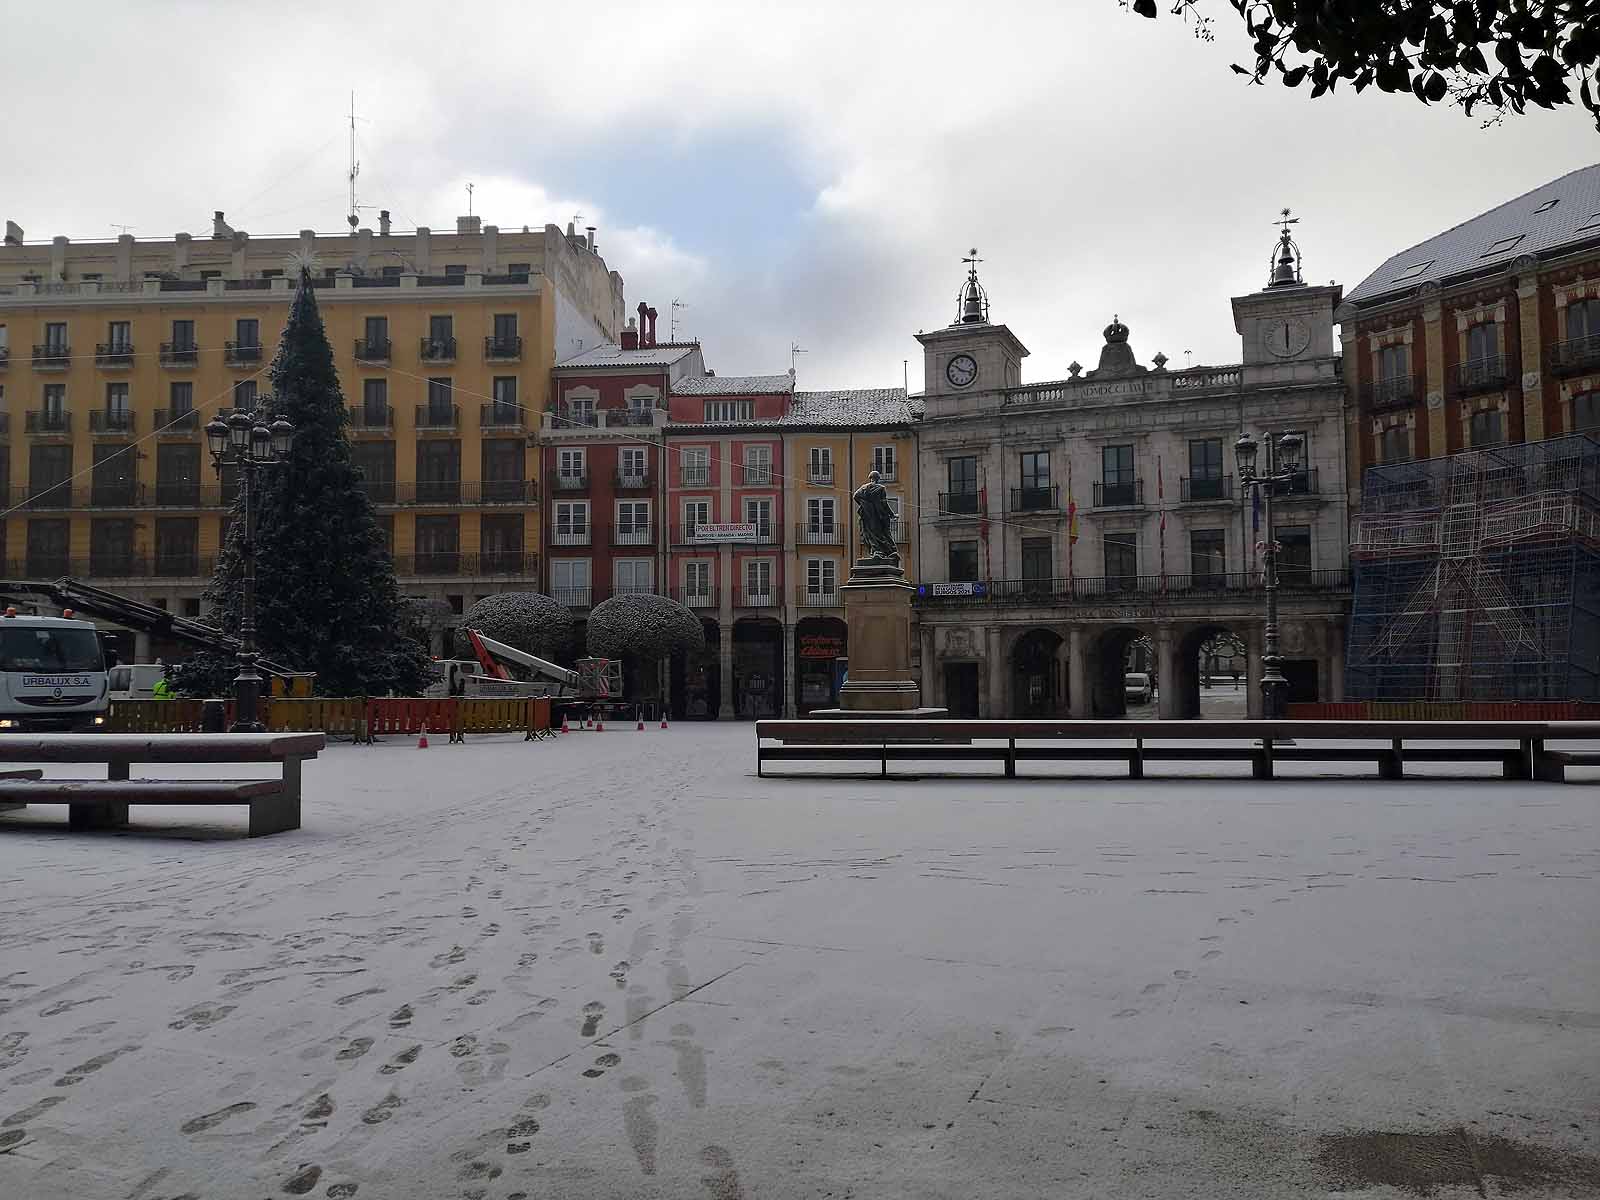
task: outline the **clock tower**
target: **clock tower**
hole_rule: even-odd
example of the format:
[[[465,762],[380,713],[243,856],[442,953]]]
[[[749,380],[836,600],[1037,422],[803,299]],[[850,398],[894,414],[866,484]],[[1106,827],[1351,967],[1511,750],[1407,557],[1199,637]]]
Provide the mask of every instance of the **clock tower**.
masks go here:
[[[956,319],[949,327],[915,335],[924,348],[924,396],[930,417],[998,405],[998,393],[1020,384],[1020,361],[1030,353],[1005,325],[990,324],[988,295],[978,279],[976,267],[980,261],[974,248],[966,258],[969,273],[957,297]]]
[[[1333,336],[1333,312],[1343,296],[1341,285],[1313,286],[1303,282],[1300,250],[1290,234],[1290,226],[1298,222],[1286,207],[1279,218],[1280,232],[1269,265],[1269,280],[1264,290],[1232,299],[1236,330],[1242,337],[1243,363],[1247,368],[1297,364],[1307,360],[1332,358],[1340,353]]]

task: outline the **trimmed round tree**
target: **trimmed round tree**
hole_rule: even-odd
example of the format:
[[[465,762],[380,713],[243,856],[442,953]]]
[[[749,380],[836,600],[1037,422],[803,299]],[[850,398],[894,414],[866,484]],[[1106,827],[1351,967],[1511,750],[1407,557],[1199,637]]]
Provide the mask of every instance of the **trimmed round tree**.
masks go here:
[[[573,635],[573,620],[567,607],[551,597],[535,592],[507,592],[486,597],[470,607],[459,620],[458,630],[474,629],[490,638],[539,657],[561,661],[569,651]],[[471,658],[472,652],[464,633],[457,633],[458,654]]]
[[[589,616],[586,633],[589,653],[596,657],[618,659],[634,667],[634,682],[641,682],[650,676],[636,669],[644,661],[659,663],[678,650],[693,654],[705,647],[704,629],[699,618],[691,609],[665,596],[637,593],[616,596],[594,607]],[[645,688],[645,694],[653,694],[654,688]]]

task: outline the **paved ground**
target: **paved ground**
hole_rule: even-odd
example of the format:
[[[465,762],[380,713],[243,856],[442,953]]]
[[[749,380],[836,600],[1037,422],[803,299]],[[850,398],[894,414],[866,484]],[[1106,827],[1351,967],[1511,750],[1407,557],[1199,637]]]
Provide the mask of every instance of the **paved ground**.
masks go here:
[[[240,812],[135,810],[136,832],[69,835],[57,808],[0,817],[0,1196],[22,1200],[261,1200],[265,1197],[634,1197],[1311,1197],[1600,1196],[1599,825],[1596,784],[1177,781],[755,781],[749,725],[571,735],[556,744],[337,748],[309,768],[305,830],[246,841]]]

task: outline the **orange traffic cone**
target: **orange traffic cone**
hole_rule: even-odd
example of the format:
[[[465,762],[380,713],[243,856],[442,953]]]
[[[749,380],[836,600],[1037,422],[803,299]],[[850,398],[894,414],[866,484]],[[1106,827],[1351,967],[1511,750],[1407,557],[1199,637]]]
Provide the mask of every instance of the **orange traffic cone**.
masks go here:
[[[596,720],[595,727],[595,731],[600,732],[604,732],[603,716]]]
[[[561,735],[568,734],[570,730],[567,716],[564,712],[563,717],[562,724],[559,731]]]
[[[645,727],[642,714],[638,717],[636,731],[644,731]]]
[[[428,731],[426,722],[424,722],[421,728],[417,744],[417,748],[422,749],[427,749],[429,745],[428,740]]]
[[[663,713],[660,726],[661,729],[668,729],[668,720],[664,711]]]

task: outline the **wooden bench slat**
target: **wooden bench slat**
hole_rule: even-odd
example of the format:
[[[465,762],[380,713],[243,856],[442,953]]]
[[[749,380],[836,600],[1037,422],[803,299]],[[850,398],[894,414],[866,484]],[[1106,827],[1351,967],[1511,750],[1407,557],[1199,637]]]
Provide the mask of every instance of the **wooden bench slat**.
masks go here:
[[[248,802],[255,799],[283,794],[285,786],[281,779],[219,780],[209,779],[164,780],[142,779],[120,780],[33,779],[29,780],[0,780],[0,799],[32,804],[41,803],[199,804]]]
[[[106,762],[114,760],[129,762],[274,762],[293,757],[312,758],[327,746],[323,733],[239,734],[88,734],[0,734],[0,762]]]

